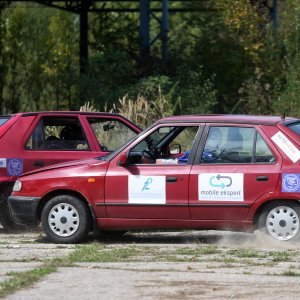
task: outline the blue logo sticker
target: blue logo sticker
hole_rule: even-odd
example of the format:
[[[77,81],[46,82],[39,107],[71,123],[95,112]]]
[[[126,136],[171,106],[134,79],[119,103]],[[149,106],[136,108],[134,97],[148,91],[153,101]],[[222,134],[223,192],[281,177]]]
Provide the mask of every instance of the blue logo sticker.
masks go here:
[[[147,190],[151,189],[148,187],[152,182],[154,180],[150,177],[149,177],[144,184],[144,185],[142,189],[142,191]]]
[[[10,158],[12,159],[7,159],[7,172],[8,176],[20,176],[23,172],[23,160],[18,158]]]
[[[300,192],[300,174],[283,174],[282,183],[282,192]]]

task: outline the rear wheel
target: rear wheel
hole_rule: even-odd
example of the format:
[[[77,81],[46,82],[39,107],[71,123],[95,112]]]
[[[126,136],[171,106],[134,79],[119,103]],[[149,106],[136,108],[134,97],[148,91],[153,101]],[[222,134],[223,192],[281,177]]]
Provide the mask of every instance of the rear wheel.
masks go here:
[[[297,203],[289,202],[281,201],[283,202],[277,202],[269,205],[264,209],[259,218],[259,222],[258,223],[260,232],[266,233],[276,240],[281,241],[289,241],[298,239],[300,234],[300,207]]]
[[[42,212],[41,219],[43,229],[46,234],[50,240],[56,243],[77,243],[82,241],[87,235],[91,227],[91,216],[89,212],[86,204],[79,199],[73,196],[67,195],[61,195],[53,198],[46,204]]]

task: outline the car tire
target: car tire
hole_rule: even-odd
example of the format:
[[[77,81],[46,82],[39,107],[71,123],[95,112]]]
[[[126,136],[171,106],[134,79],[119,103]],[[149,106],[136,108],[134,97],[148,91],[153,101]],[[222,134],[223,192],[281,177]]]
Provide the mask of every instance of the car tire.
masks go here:
[[[266,235],[273,238],[274,240],[279,241],[287,242],[292,241],[299,239],[300,233],[300,207],[298,203],[287,201],[282,201],[269,204],[265,207],[260,216],[258,222],[259,231],[262,235]]]
[[[92,218],[86,203],[76,197],[68,195],[60,195],[49,200],[42,211],[41,219],[42,227],[48,238],[55,243],[77,243],[81,242],[85,239],[91,228]]]
[[[11,215],[7,200],[7,199],[0,201],[0,222],[3,227],[5,231],[10,232],[19,232],[27,229],[28,228],[15,222]]]

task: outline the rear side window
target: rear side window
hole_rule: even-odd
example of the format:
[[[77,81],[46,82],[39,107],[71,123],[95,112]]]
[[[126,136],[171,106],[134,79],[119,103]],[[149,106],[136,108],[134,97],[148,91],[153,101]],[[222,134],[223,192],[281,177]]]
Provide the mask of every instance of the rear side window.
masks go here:
[[[5,123],[11,118],[9,117],[0,117],[0,126],[1,126]]]
[[[229,163],[270,163],[275,162],[275,158],[267,144],[259,133],[254,128],[238,127],[231,126],[229,127],[223,127],[211,127],[209,131],[203,152],[201,162],[204,163],[222,163],[220,164]]]
[[[123,123],[116,119],[89,118],[88,121],[96,137],[102,151],[112,151],[116,149],[129,140],[137,134],[130,128]]]
[[[300,136],[300,122],[294,122],[296,123],[292,123],[286,126],[289,128],[293,131],[298,135]]]
[[[78,119],[76,118],[62,118],[57,116],[55,117],[45,117],[40,119],[32,133],[32,134],[26,145],[26,150],[90,150],[83,130]]]

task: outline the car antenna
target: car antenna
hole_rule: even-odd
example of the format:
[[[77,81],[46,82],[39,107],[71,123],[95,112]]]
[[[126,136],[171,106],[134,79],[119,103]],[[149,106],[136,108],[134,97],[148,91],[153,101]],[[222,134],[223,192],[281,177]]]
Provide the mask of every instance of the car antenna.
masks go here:
[[[284,122],[285,118],[289,111],[289,109],[286,109],[282,116],[281,117]]]

